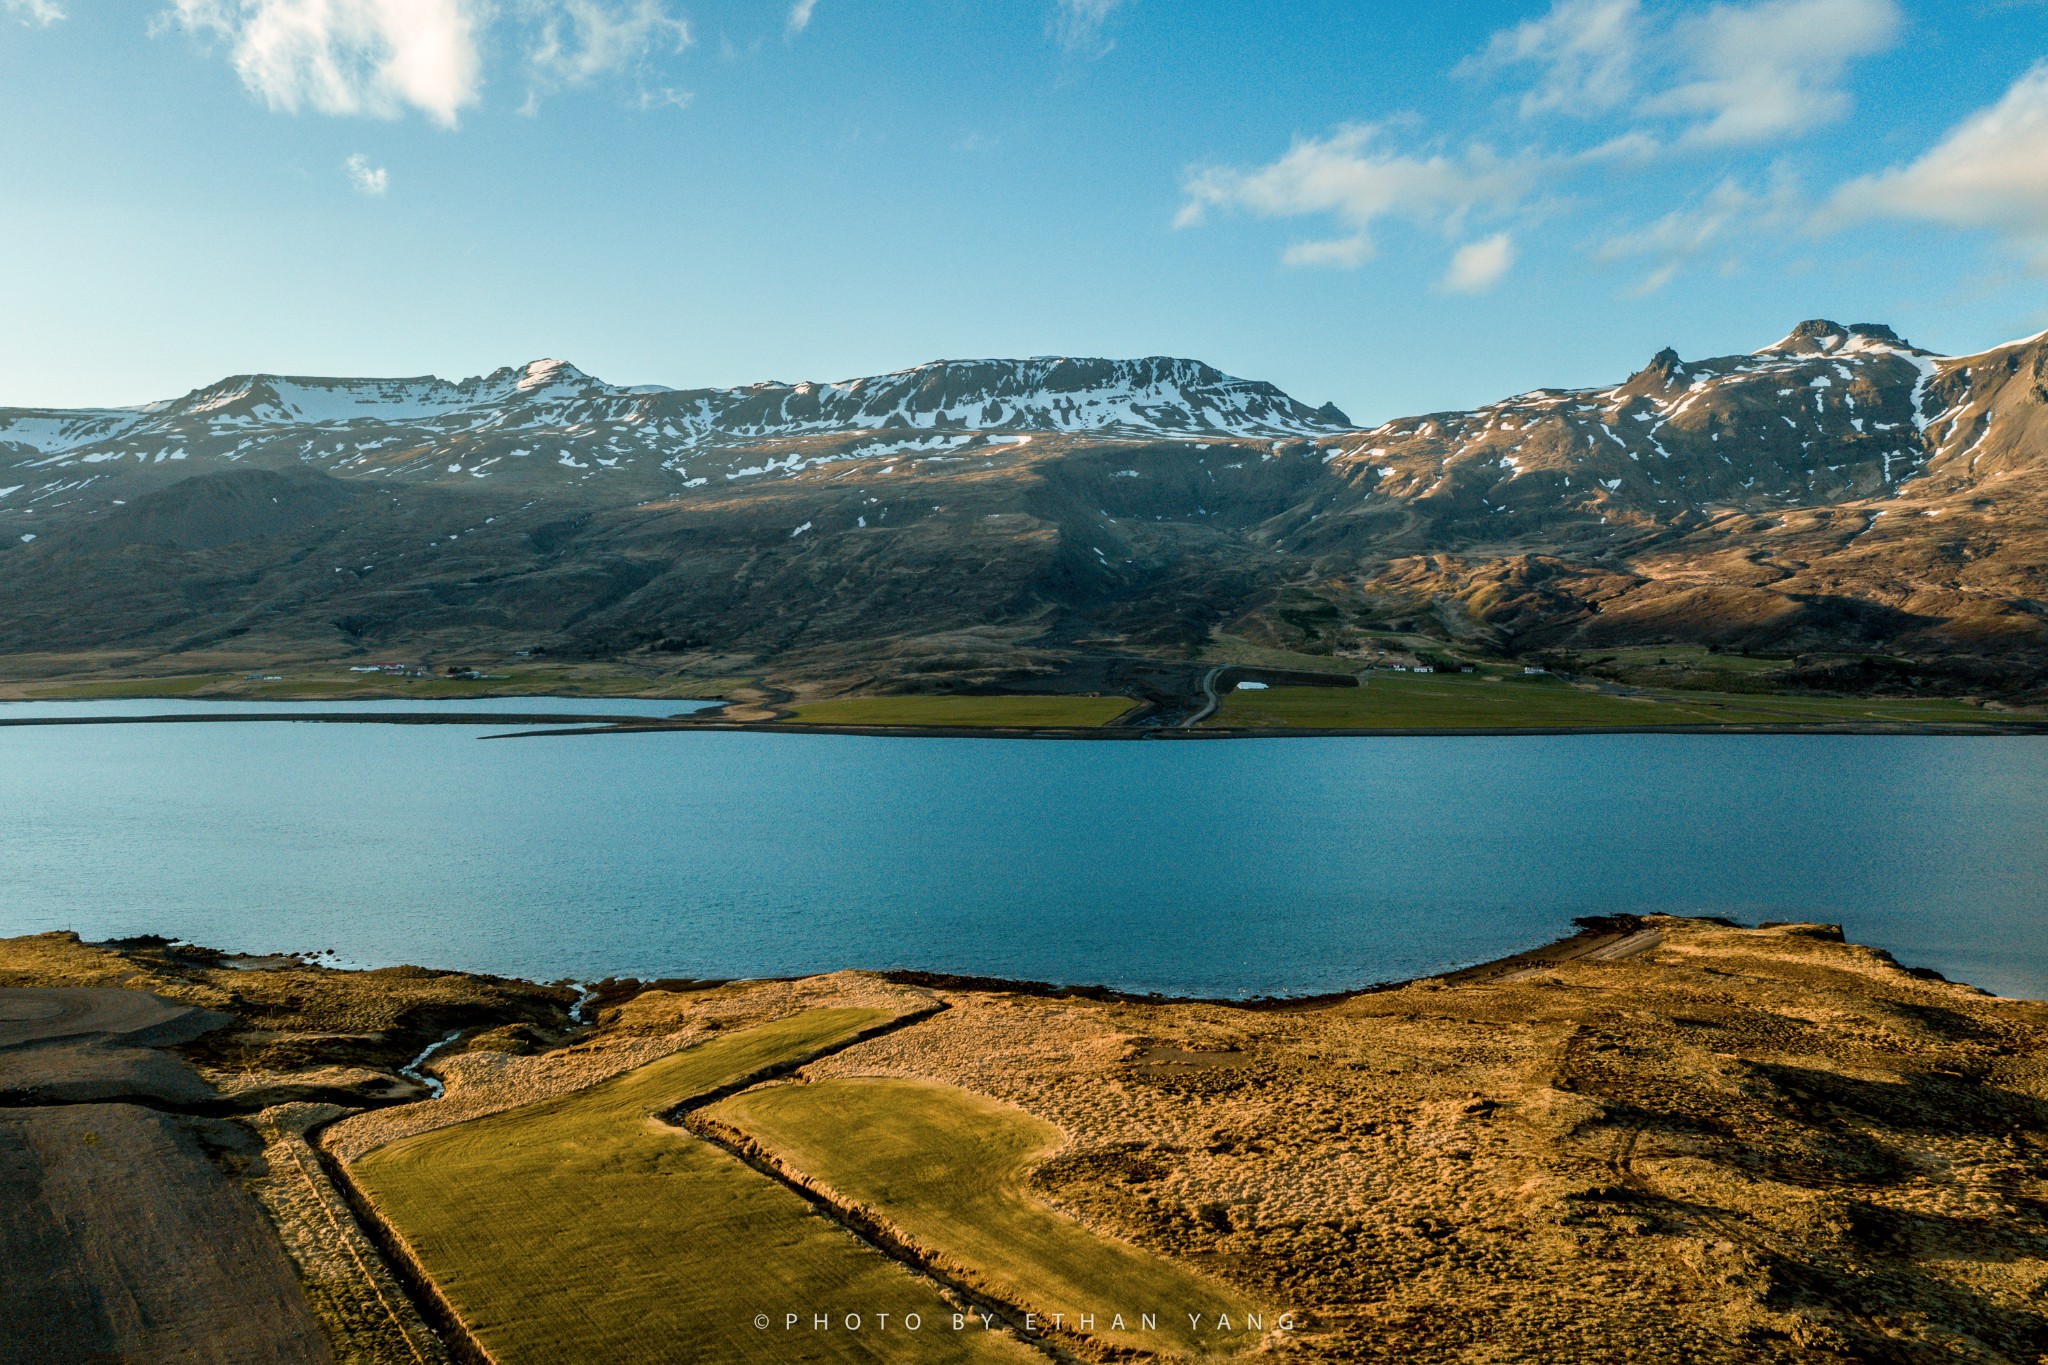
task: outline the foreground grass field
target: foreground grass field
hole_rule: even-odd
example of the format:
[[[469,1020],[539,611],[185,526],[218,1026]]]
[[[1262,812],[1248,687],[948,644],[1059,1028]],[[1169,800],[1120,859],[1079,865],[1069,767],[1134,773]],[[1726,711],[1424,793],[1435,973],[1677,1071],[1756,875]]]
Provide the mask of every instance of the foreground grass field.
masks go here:
[[[714,1119],[739,1129],[839,1197],[878,1213],[904,1237],[1004,1300],[1035,1311],[1046,1326],[1057,1312],[1069,1328],[1093,1314],[1093,1339],[1121,1348],[1226,1356],[1244,1350],[1261,1334],[1245,1328],[1247,1307],[1271,1328],[1277,1317],[1222,1287],[1137,1248],[1098,1236],[1032,1197],[1025,1183],[1029,1169],[1061,1143],[1059,1131],[1013,1107],[944,1084],[889,1078],[862,1078],[763,1087],[724,1101],[709,1112]],[[1156,1315],[1156,1328],[1141,1331],[1141,1312]],[[1216,1330],[1220,1313],[1228,1316],[1230,1330]],[[1191,1326],[1189,1314],[1200,1314],[1201,1329]],[[1125,1330],[1112,1326],[1120,1313]]]
[[[498,1365],[660,1362],[1019,1362],[1039,1358],[1013,1339],[977,1329],[951,1330],[952,1307],[936,1290],[813,1211],[801,1198],[721,1150],[651,1116],[760,1070],[832,1046],[891,1017],[880,1010],[814,1010],[709,1041],[577,1093],[391,1143],[356,1162],[350,1173]],[[913,1334],[901,1326],[913,1312],[924,1324]],[[859,1330],[848,1330],[846,1313],[862,1314]],[[811,1326],[819,1312],[831,1317],[824,1331]],[[784,1327],[788,1312],[801,1315],[796,1329]]]
[[[814,724],[891,726],[1096,727],[1107,723],[1136,705],[1131,699],[1119,696],[893,696],[837,699],[792,707],[792,720]]]
[[[1682,693],[1644,697],[1617,696],[1569,686],[1555,679],[1498,679],[1480,675],[1422,675],[1376,674],[1361,688],[1278,688],[1230,693],[1206,726],[1221,728],[1538,728],[1580,726],[1757,725],[1829,722],[1986,722],[2001,718],[1969,703],[1943,700],[1875,700]]]

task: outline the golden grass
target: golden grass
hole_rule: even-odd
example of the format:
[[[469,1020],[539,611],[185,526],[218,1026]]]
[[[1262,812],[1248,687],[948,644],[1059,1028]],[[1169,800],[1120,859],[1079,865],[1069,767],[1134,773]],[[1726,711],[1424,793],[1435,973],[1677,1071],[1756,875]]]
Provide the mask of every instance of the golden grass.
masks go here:
[[[721,1150],[652,1117],[692,1097],[844,1041],[892,1016],[879,1009],[819,1009],[716,1038],[580,1092],[391,1143],[355,1162],[351,1174],[484,1348],[503,1365],[711,1361],[727,1362],[1022,1361],[1034,1356],[1012,1338],[976,1329],[951,1331],[952,1307],[935,1289],[814,1212],[800,1197]],[[842,1314],[861,1312],[863,1330],[847,1331]],[[923,1319],[915,1335],[900,1328],[909,1312]],[[819,1311],[832,1316],[828,1330],[810,1326]],[[783,1325],[790,1311],[802,1315],[795,1329]],[[890,1329],[877,1327],[878,1313],[890,1313]]]
[[[952,1086],[917,1080],[865,1077],[756,1088],[719,1104],[710,1116],[743,1132],[837,1199],[878,1214],[897,1234],[987,1293],[1036,1313],[1039,1327],[1074,1329],[1092,1314],[1094,1341],[1137,1350],[1228,1356],[1250,1347],[1261,1333],[1245,1329],[1247,1307],[1272,1330],[1278,1317],[1237,1292],[1123,1242],[1101,1236],[1045,1206],[1029,1192],[1028,1172],[1064,1141],[1056,1128],[1014,1107]],[[1141,1314],[1155,1315],[1156,1328],[1143,1331]],[[1218,1314],[1226,1314],[1232,1330],[1217,1331]]]
[[[1110,722],[1136,705],[1131,699],[1120,696],[928,696],[908,695],[835,699],[792,707],[792,720],[814,724],[895,726],[1094,727]]]

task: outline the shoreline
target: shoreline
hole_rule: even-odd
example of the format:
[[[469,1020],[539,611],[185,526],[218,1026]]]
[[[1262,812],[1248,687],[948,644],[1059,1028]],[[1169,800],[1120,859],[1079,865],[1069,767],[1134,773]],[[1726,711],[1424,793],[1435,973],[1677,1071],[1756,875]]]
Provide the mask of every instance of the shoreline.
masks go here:
[[[1318,1009],[1427,982],[1461,985],[1520,979],[1543,969],[1574,962],[1621,960],[1656,946],[1659,939],[1653,921],[1665,920],[1735,929],[1773,929],[1799,924],[1821,931],[1832,940],[1875,951],[1915,978],[1963,986],[1988,997],[2011,999],[1968,982],[1957,981],[1932,968],[1902,964],[1885,949],[1846,938],[1839,923],[1769,920],[1748,924],[1713,914],[1687,915],[1651,912],[1591,915],[1572,918],[1573,931],[1531,947],[1440,971],[1371,982],[1347,989],[1300,994],[1223,996],[1126,990],[1099,983],[1052,981],[904,968],[876,968],[846,965],[790,976],[537,978],[404,961],[369,967],[297,951],[233,952],[150,933],[97,940],[79,939],[86,946],[118,950],[144,946],[174,947],[185,953],[213,954],[216,964],[256,969],[287,966],[348,973],[410,970],[581,991],[581,1009],[591,1013],[653,991],[687,994],[743,985],[791,984],[844,972],[858,972],[894,984],[932,990],[1156,1006],[1201,1006],[1270,1013]]]
[[[1177,728],[937,726],[864,726],[767,721],[686,721],[606,725],[597,729],[545,729],[489,737],[501,739],[700,730],[710,731],[859,736],[886,738],[970,738],[1023,740],[1190,741],[1308,738],[1419,738],[1658,734],[1990,735],[2048,735],[2048,719],[1974,722],[1788,722],[1773,724],[1746,723],[1722,725],[1386,727],[1356,728],[1265,727]]]
[[[1299,995],[1267,995],[1224,997],[1122,991],[1103,985],[1070,984],[903,969],[880,970],[872,974],[893,982],[944,991],[1003,993],[1053,999],[1077,998],[1103,1002],[1157,1005],[1196,1005],[1274,1012],[1320,1008],[1371,995],[1400,990],[1423,980],[1462,984],[1500,978],[1547,965],[1601,956],[1604,950],[1617,949],[1643,934],[1652,916],[1627,914],[1573,918],[1574,932],[1536,946],[1441,972],[1377,982],[1346,990]],[[1669,916],[1727,925],[1730,921],[1714,916]],[[1651,946],[1647,941],[1621,955]]]
[[[602,715],[465,712],[326,712],[14,717],[0,716],[0,728],[76,725],[274,723],[438,725],[474,728],[533,727],[481,738],[522,739],[632,734],[708,732],[900,738],[1134,742],[1344,738],[1552,737],[1579,735],[1791,735],[1999,737],[2048,735],[2048,719],[1912,722],[1908,721],[1741,723],[1718,725],[1377,727],[1373,728],[1198,728],[951,726],[873,726],[775,721],[659,720]]]

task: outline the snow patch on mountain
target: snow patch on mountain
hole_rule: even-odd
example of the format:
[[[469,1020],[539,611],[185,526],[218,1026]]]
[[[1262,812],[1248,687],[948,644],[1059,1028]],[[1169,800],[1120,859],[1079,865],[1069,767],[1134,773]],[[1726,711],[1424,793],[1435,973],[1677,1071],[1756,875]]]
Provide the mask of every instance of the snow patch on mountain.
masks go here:
[[[1041,432],[1111,436],[1280,439],[1350,430],[1333,408],[1311,409],[1271,385],[1228,376],[1200,362],[1163,357],[1111,360],[1048,357],[1029,360],[939,361],[884,375],[824,383],[760,383],[733,388],[687,390],[606,384],[561,359],[542,359],[456,382],[429,376],[377,379],[241,374],[141,410],[0,410],[0,454],[10,445],[58,468],[119,459],[160,460],[193,453],[233,462],[258,452],[388,477],[434,470],[456,476],[479,467],[462,463],[486,446],[498,457],[517,457],[540,445],[561,446],[558,467],[614,469],[641,462],[682,475],[713,452],[730,450],[726,479],[793,474],[823,463],[916,448],[954,448],[975,441],[1020,443]],[[860,446],[752,454],[743,448],[838,435],[865,439]]]

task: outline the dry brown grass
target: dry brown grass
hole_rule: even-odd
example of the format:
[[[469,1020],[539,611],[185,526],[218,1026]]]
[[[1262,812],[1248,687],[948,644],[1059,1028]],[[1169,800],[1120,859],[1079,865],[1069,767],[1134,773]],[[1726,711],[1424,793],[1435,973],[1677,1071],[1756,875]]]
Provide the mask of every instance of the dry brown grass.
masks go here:
[[[1911,976],[1881,955],[1803,927],[1745,931],[1695,921],[1657,920],[1660,942],[1628,960],[1559,963],[1490,982],[1425,982],[1324,1007],[1271,1011],[946,993],[954,1008],[914,1028],[852,1048],[807,1069],[807,1076],[895,1075],[943,1080],[1017,1105],[1065,1130],[1071,1142],[1035,1175],[1039,1193],[1097,1228],[1171,1255],[1304,1314],[1293,1358],[1305,1360],[1471,1360],[1794,1361],[1830,1355],[1872,1360],[2033,1360],[2047,1347],[2048,1007]],[[1230,1057],[1145,1063],[1160,1048]]]
[[[104,951],[52,934],[0,943],[0,985],[133,985],[242,1016],[240,1042],[208,1063],[219,1080],[252,1057],[280,1076],[355,1065],[345,1055],[379,1037],[384,1054],[470,1009],[475,1047],[440,1064],[449,1098],[361,1113],[329,1130],[335,1150],[352,1157],[398,1137],[582,1088],[712,1036],[814,1007],[907,1009],[943,999],[945,1012],[811,1064],[795,1081],[884,1075],[951,1084],[1022,1109],[1064,1135],[1026,1188],[1088,1227],[1243,1289],[1248,1299],[1298,1311],[1300,1327],[1278,1355],[1294,1361],[2004,1362],[2048,1357],[2048,1007],[1926,978],[1812,925],[1750,930],[1658,917],[1620,955],[1534,963],[1329,1002],[1273,1009],[912,988],[861,974],[644,993],[605,1008],[599,1026],[561,1046],[559,992],[429,973],[226,972],[152,950]]]

